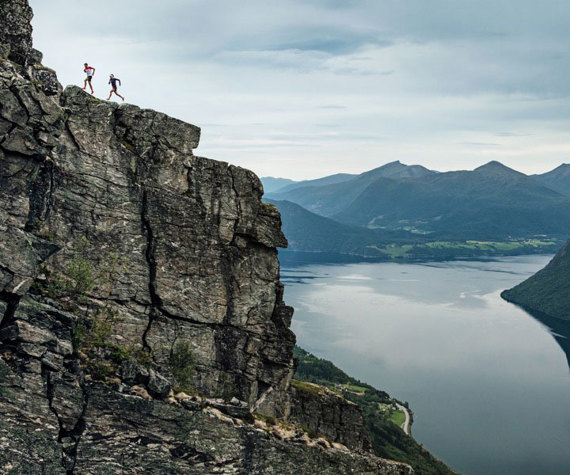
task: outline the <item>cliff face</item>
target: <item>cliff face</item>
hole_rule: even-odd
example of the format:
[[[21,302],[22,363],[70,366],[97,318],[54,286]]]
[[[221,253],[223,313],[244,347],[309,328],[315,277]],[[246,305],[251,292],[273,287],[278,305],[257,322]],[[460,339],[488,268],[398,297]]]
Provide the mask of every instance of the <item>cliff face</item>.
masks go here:
[[[570,321],[570,241],[568,241],[558,252],[546,267],[520,284],[511,289],[505,291],[500,295],[508,301],[518,304],[531,311],[536,311],[553,318]]]
[[[95,272],[120,258],[124,260],[117,282],[85,289],[88,297],[118,316],[111,340],[149,351],[157,365],[164,365],[177,340],[187,340],[195,357],[194,388],[213,396],[231,387],[236,396],[252,405],[267,393],[266,401],[280,398],[291,376],[293,335],[288,328],[293,310],[283,305],[276,245],[285,245],[278,213],[261,203],[262,187],[252,172],[192,155],[192,149],[198,145],[200,129],[158,113],[127,105],[121,107],[94,99],[78,88],[69,88],[62,94],[48,97],[7,62],[2,69],[2,129],[6,134],[2,144],[2,202],[4,235],[3,291],[19,297],[25,294],[38,275],[39,263],[58,247],[50,263],[50,273],[66,274],[67,265],[81,247],[82,259]],[[25,260],[14,260],[15,248],[28,247]]]
[[[298,381],[293,381],[291,390],[292,396],[291,419],[296,421],[315,433],[324,435],[330,440],[340,443],[354,450],[370,450],[370,442],[363,431],[364,421],[359,406],[328,389],[316,384]]]
[[[247,170],[193,155],[201,130],[155,111],[103,102],[72,86],[63,91],[54,72],[41,65],[41,54],[32,48],[30,21],[32,14],[26,0],[0,0],[0,289],[0,469],[7,473],[64,473],[141,472],[166,473],[251,473],[307,471],[311,473],[406,473],[409,467],[349,452],[326,441],[311,442],[300,429],[270,427],[252,414],[287,420],[291,409],[289,385],[294,369],[292,354],[295,337],[289,328],[293,310],[284,304],[276,246],[286,246],[277,210],[261,202],[262,188],[257,176]]]

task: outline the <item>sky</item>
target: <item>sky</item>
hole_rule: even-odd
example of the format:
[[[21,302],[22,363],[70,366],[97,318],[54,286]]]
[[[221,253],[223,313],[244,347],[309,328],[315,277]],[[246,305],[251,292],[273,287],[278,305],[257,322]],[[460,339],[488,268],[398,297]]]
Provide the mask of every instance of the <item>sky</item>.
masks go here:
[[[94,80],[95,96],[105,99],[109,93],[108,76],[111,72],[122,80],[120,91],[129,103],[163,112],[202,128],[201,142],[194,154],[228,162],[252,170],[260,176],[286,177],[297,180],[315,178],[336,173],[359,173],[395,160],[441,171],[471,169],[495,159],[526,174],[543,173],[570,161],[570,2],[564,0],[271,0],[29,0],[34,12],[34,46],[45,54],[43,64],[57,70],[60,83],[82,85],[84,61],[97,68]]]

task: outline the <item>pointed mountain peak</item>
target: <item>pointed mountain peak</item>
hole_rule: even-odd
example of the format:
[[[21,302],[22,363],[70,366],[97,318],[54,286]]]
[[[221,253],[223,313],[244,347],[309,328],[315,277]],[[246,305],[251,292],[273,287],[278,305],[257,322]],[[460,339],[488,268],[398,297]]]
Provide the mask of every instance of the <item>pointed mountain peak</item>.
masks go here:
[[[490,169],[508,169],[508,167],[507,167],[498,161],[493,160],[475,169],[475,170]]]
[[[358,177],[368,178],[366,179],[379,177],[388,178],[413,178],[433,173],[433,172],[422,166],[418,165],[407,165],[402,163],[398,160],[390,162],[379,167],[363,173]]]
[[[505,176],[509,175],[516,176],[525,176],[525,175],[513,169],[508,167],[501,163],[497,161],[491,161],[475,169],[474,172],[481,174],[494,175],[501,175]]]
[[[371,170],[369,171],[372,172],[379,170],[384,170],[394,168],[403,168],[408,166],[404,164],[403,164],[398,160],[390,162],[389,162],[385,164]]]

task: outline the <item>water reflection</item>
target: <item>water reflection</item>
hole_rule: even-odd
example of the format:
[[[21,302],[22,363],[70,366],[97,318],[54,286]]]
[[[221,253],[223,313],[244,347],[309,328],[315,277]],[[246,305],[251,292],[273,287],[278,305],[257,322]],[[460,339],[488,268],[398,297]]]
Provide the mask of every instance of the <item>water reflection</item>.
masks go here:
[[[525,309],[526,312],[545,326],[547,327],[550,333],[564,352],[570,369],[570,321],[567,321],[551,317],[542,313]]]
[[[570,416],[568,368],[570,364],[570,323],[528,313],[500,298],[500,292],[517,284],[544,266],[551,256],[523,256],[492,262],[465,262],[421,264],[355,264],[284,267],[286,286],[285,301],[296,309],[293,324],[300,346],[317,355],[332,360],[345,371],[412,404],[417,416],[413,431],[418,440],[460,472],[477,474],[547,474],[570,473],[570,431],[568,425]],[[558,346],[567,357],[562,359]]]

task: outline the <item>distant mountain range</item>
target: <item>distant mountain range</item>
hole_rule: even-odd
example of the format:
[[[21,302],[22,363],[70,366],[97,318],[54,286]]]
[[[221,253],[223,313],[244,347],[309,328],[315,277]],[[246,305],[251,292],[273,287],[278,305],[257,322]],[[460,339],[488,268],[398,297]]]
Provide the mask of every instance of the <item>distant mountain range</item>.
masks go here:
[[[562,193],[570,195],[570,164],[563,164],[551,171],[543,174],[536,175],[532,175],[532,177],[547,185],[556,190]]]
[[[417,231],[457,238],[504,239],[542,234],[566,236],[570,233],[570,198],[530,177],[506,167],[498,162],[491,162],[474,170],[425,175],[414,179],[378,179],[373,182],[348,205],[331,217],[343,223],[372,227],[399,228],[403,226]]]
[[[307,252],[321,252],[358,255],[372,257],[377,257],[382,255],[374,248],[379,245],[396,242],[413,242],[414,236],[406,231],[396,231],[374,230],[356,226],[347,225],[316,214],[309,211],[297,204],[287,201],[264,200],[278,207],[282,217],[282,229],[287,238],[290,250],[301,250]]]
[[[321,178],[296,182],[291,183],[275,191],[281,193],[286,193],[298,188],[310,186],[315,186],[330,185],[340,183],[351,179],[357,176],[353,174],[340,173]]]
[[[276,191],[266,193],[266,197],[281,210],[285,234],[289,239],[291,249],[314,252],[331,251],[364,255],[402,255],[407,258],[435,255],[439,257],[449,256],[528,252],[534,250],[553,251],[570,235],[570,165],[563,165],[552,171],[541,175],[528,176],[494,161],[472,171],[436,172],[418,165],[409,166],[396,161],[358,175],[338,174],[314,180],[290,183]],[[406,250],[388,250],[387,244],[407,246]],[[498,242],[519,242],[517,246],[504,245],[496,246]]]
[[[262,177],[262,183],[264,188],[264,192],[267,193],[275,192],[282,189],[289,184],[293,184],[298,183],[293,180],[284,178],[266,177]]]
[[[408,166],[396,161],[356,176],[340,174],[334,175],[316,180],[311,180],[287,186],[286,188],[267,195],[267,197],[276,200],[285,200],[297,203],[307,209],[323,216],[332,216],[341,212],[363,193],[367,187],[379,179],[386,178],[395,180],[421,176],[434,173],[421,166]]]

